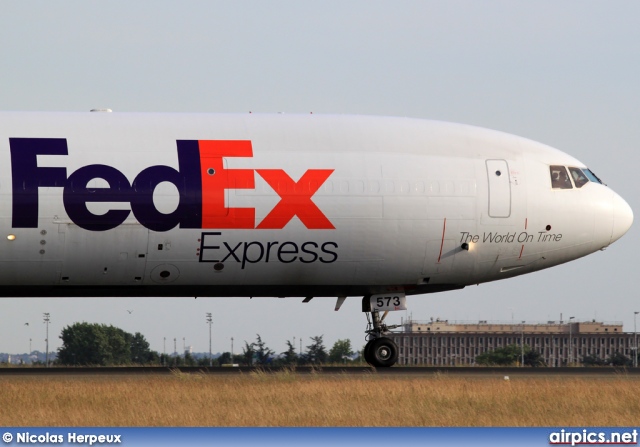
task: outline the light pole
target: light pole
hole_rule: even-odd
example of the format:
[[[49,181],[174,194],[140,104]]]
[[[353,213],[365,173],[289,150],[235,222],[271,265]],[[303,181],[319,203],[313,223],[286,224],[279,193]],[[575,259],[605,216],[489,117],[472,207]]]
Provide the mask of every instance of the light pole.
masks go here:
[[[210,367],[212,367],[212,334],[211,330],[212,326],[212,313],[206,313],[206,322],[208,323],[209,327],[209,351]]]
[[[163,366],[166,366],[166,337],[163,337]]]
[[[572,316],[570,317],[569,318],[569,330],[570,328],[569,335],[569,347],[568,364],[571,364],[573,359],[572,342],[572,321],[570,321],[576,317]]]
[[[638,342],[637,338],[636,321],[636,317],[640,312],[636,311],[634,311],[634,359],[633,363],[634,367],[638,367]]]
[[[235,338],[231,337],[231,363],[233,366],[234,360],[234,352],[233,345],[234,339]]]
[[[48,334],[48,330],[50,319],[50,313],[43,313],[44,322],[46,325],[46,340],[45,338],[46,344],[46,357],[45,355],[46,361],[46,367],[49,367],[49,345]]]
[[[524,367],[524,328],[525,322],[523,319],[521,329],[521,367]]]

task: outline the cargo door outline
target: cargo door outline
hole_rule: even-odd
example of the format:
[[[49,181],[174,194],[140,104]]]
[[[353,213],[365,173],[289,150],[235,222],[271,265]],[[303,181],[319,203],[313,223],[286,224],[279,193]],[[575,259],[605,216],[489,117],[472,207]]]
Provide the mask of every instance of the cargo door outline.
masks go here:
[[[511,216],[511,202],[512,198],[510,176],[508,164],[506,160],[486,160],[486,164],[488,180],[488,216],[494,218],[507,218]]]

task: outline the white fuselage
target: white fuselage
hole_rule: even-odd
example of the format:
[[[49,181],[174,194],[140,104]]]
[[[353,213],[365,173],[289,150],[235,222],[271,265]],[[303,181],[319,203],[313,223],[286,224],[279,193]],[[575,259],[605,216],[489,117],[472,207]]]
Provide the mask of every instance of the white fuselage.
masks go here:
[[[414,294],[447,290],[527,273],[576,259],[608,246],[626,232],[634,219],[628,204],[607,186],[593,180],[579,187],[575,179],[564,189],[553,186],[554,166],[581,169],[586,167],[569,155],[539,143],[503,133],[463,125],[414,119],[344,116],[81,113],[0,113],[0,294],[6,296],[330,296],[364,295],[397,291]]]

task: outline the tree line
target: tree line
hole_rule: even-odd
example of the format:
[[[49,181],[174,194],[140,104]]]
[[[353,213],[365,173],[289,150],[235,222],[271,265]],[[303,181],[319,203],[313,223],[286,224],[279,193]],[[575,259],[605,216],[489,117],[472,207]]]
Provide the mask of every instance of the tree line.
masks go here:
[[[62,346],[58,350],[56,363],[62,365],[96,366],[143,365],[184,366],[220,366],[232,364],[239,364],[245,366],[280,366],[329,364],[358,362],[359,358],[352,349],[350,340],[346,339],[336,341],[331,349],[327,350],[324,344],[323,335],[311,337],[311,342],[303,353],[297,352],[293,342],[287,341],[287,350],[278,354],[267,346],[258,333],[254,342],[246,342],[240,354],[233,355],[229,352],[225,352],[215,359],[201,356],[197,358],[188,352],[178,356],[162,354],[150,349],[150,345],[141,333],[132,334],[111,325],[84,322],[73,324],[64,328],[61,333]]]
[[[287,349],[279,354],[268,347],[258,333],[254,342],[245,341],[240,354],[225,352],[214,359],[207,356],[196,357],[187,351],[182,355],[166,355],[151,350],[150,345],[142,334],[138,332],[132,334],[110,325],[83,322],[73,324],[64,328],[61,333],[62,347],[58,349],[56,364],[63,365],[92,366],[138,365],[159,366],[220,366],[236,364],[243,366],[273,366],[359,364],[364,364],[362,349],[355,353],[349,339],[337,340],[329,350],[324,346],[323,335],[310,337],[310,341],[303,353],[297,350],[294,342],[286,340]],[[521,350],[520,346],[514,344],[485,352],[476,357],[476,364],[487,366],[509,366],[521,364],[524,352],[524,365],[532,367],[546,366],[542,354],[526,345]],[[632,366],[632,359],[618,352],[614,352],[607,359],[601,359],[595,356],[585,356],[579,361],[585,366]]]

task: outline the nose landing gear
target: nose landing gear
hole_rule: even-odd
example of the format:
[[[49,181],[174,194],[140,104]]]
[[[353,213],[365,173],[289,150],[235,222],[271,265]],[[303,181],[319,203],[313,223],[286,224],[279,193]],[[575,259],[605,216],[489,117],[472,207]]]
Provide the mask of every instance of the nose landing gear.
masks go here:
[[[369,312],[365,310],[368,323],[366,332],[368,340],[364,350],[364,355],[366,362],[375,367],[391,367],[397,362],[398,356],[398,348],[395,342],[391,338],[384,336],[394,329],[401,325],[388,325],[384,324],[384,320],[388,313],[388,311],[383,314],[381,319],[379,311],[374,309]],[[368,299],[366,296],[363,302]]]

